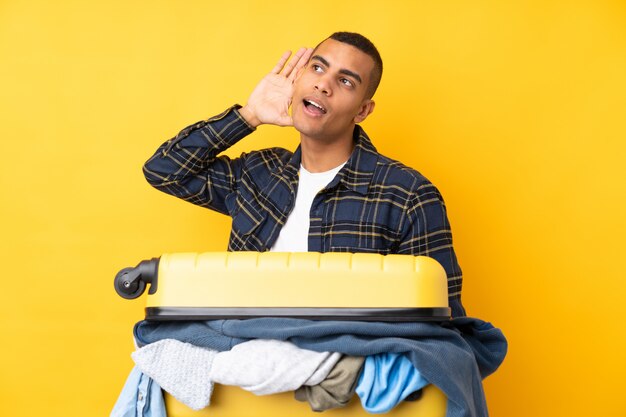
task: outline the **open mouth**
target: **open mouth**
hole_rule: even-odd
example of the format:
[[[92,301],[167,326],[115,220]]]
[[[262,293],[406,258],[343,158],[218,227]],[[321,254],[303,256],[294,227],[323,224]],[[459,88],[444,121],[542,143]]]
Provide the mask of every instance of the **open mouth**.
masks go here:
[[[304,106],[311,112],[315,114],[326,114],[327,110],[320,104],[312,100],[306,99],[304,99],[303,102]]]

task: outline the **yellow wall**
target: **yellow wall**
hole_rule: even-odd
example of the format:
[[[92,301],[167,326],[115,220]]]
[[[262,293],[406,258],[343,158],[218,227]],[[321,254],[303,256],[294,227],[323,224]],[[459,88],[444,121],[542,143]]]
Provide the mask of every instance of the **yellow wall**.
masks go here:
[[[116,296],[111,283],[118,269],[165,252],[225,249],[229,219],[153,191],[143,179],[140,167],[156,146],[188,124],[217,113],[232,103],[242,101],[285,49],[313,44],[334,30],[362,31],[377,43],[386,65],[374,115],[363,124],[381,151],[417,168],[439,186],[448,204],[458,255],[465,274],[464,301],[470,315],[488,320],[505,330],[511,350],[501,369],[484,383],[492,416],[626,416],[623,398],[626,338],[620,315],[624,315],[625,276],[621,263],[626,232],[625,142],[626,136],[626,4],[621,1],[329,1],[305,2],[113,1],[4,1],[0,1],[0,204],[2,273],[0,295],[0,414],[4,416],[107,416],[131,367],[131,325],[142,317],[142,301],[129,302]],[[230,152],[275,145],[295,148],[298,137],[292,129],[265,127]]]

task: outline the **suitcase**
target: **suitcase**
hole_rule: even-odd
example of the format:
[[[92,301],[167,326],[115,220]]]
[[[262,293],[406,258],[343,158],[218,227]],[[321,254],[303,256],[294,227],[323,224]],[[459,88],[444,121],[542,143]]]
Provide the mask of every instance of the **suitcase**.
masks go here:
[[[450,319],[445,269],[433,259],[424,256],[336,253],[209,252],[164,254],[160,257],[140,262],[136,267],[123,269],[116,276],[114,286],[120,296],[131,299],[141,296],[149,284],[145,313],[146,320],[203,320],[264,317],[289,317],[316,320],[346,320],[399,322],[404,321],[444,321]],[[292,392],[258,397],[238,387],[215,385],[210,406],[200,411],[193,411],[164,392],[169,417],[216,416],[281,416],[320,415],[310,410],[309,405],[295,400]],[[418,400],[400,404],[388,413],[395,416],[433,417],[445,415],[447,398],[439,389],[431,384],[424,388]],[[323,412],[332,416],[368,416],[356,397],[346,407]]]

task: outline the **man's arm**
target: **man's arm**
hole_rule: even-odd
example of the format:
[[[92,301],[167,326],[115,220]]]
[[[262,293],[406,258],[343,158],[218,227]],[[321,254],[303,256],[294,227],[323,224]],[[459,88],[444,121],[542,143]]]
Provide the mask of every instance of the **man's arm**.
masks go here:
[[[146,179],[151,185],[159,190],[197,205],[209,208],[225,214],[228,212],[225,203],[226,195],[233,191],[240,176],[242,159],[232,160],[226,156],[216,156],[255,130],[237,113],[236,106],[210,119],[196,123],[184,129],[175,137],[162,144],[151,158],[144,164],[143,171]]]
[[[428,256],[438,261],[444,268],[447,274],[448,284],[449,301],[453,317],[466,316],[465,310],[461,303],[462,273],[455,254],[452,241],[452,234],[447,215],[445,204],[441,195],[435,186],[429,182],[420,186],[407,206],[407,216],[402,227],[402,233],[398,254],[410,254],[418,256]]]
[[[271,72],[263,78],[250,96],[246,105],[240,109],[236,106],[217,116],[194,124],[184,129],[174,138],[162,144],[144,166],[144,174],[149,183],[157,189],[195,204],[228,214],[225,202],[226,196],[235,190],[239,179],[245,156],[232,160],[225,156],[217,156],[222,152],[249,134],[260,124],[271,124],[285,126],[293,124],[288,112],[293,92],[293,82],[298,72],[307,62],[311,54],[311,49],[301,48],[289,62],[290,52],[285,52]]]

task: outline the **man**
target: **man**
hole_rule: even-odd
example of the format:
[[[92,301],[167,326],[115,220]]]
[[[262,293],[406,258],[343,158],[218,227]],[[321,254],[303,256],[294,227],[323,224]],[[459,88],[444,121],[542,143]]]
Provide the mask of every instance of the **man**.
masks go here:
[[[143,167],[146,178],[156,188],[190,202],[232,216],[233,220],[228,250],[251,250],[394,253],[430,256],[440,262],[447,271],[450,305],[454,317],[465,315],[460,296],[462,276],[452,245],[452,238],[443,200],[437,189],[418,172],[378,153],[360,125],[374,110],[375,104],[372,98],[382,75],[382,60],[374,45],[362,35],[337,31],[313,50],[301,48],[290,61],[290,52],[285,53],[271,72],[256,87],[245,106],[234,106],[217,116],[190,126],[162,145]],[[274,148],[251,152],[234,159],[218,155],[263,124],[294,127],[300,134],[300,145],[295,152]]]

